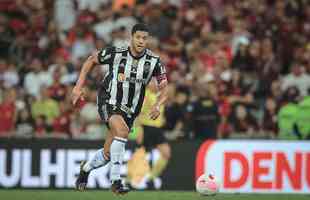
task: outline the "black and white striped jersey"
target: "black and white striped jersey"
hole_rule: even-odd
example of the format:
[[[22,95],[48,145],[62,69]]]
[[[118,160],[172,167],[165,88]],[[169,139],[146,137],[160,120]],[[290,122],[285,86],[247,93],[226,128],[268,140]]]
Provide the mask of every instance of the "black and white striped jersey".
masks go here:
[[[110,47],[100,51],[98,54],[98,62],[101,64],[109,64],[108,71],[104,78],[102,87],[103,87],[107,94],[106,103],[112,105],[118,106],[127,113],[137,116],[139,114],[143,103],[145,92],[145,88],[152,78],[152,77],[156,77],[158,81],[166,78],[166,72],[165,68],[162,64],[159,57],[154,54],[148,49],[145,50],[143,54],[138,57],[133,56],[128,47],[120,48],[114,47]]]

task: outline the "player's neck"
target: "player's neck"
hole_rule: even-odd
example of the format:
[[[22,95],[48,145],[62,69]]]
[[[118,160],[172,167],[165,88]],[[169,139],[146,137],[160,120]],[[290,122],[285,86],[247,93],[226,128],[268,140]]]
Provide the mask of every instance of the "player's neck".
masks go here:
[[[143,56],[145,52],[145,48],[142,52],[138,52],[131,46],[129,46],[129,51],[132,56],[132,57],[137,58],[139,58]]]

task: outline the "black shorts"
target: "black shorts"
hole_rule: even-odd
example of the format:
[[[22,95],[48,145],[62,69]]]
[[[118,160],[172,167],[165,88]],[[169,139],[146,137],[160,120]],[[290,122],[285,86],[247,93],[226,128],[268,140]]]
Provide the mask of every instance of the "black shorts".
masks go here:
[[[143,145],[148,151],[154,148],[156,148],[157,145],[162,144],[167,142],[165,136],[164,138],[164,133],[162,128],[155,127],[149,126],[143,126],[144,137],[143,138]]]
[[[132,115],[129,116],[127,113],[122,110],[120,106],[108,104],[107,102],[109,98],[109,95],[103,90],[105,89],[99,89],[98,91],[97,100],[98,112],[100,116],[100,117],[105,124],[110,130],[109,124],[108,122],[110,117],[114,114],[121,115],[123,118],[129,129],[131,129],[135,120],[136,116]]]

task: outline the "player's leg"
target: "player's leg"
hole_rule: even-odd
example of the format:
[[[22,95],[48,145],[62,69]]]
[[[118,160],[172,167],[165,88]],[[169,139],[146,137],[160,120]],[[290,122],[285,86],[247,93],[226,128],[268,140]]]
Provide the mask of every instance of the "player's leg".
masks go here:
[[[113,134],[111,130],[110,130],[107,135],[107,139],[106,137],[104,148],[102,148],[96,151],[94,155],[87,161],[85,161],[81,162],[80,168],[80,172],[78,177],[76,181],[76,189],[78,189],[80,191],[84,191],[86,187],[88,181],[88,177],[91,171],[98,168],[102,167],[109,163],[110,159],[109,158],[108,151],[106,154],[105,148],[109,148],[110,145],[113,138]]]
[[[160,176],[166,167],[170,159],[171,155],[171,149],[164,135],[163,130],[163,129],[157,127],[149,126],[144,126],[145,136],[144,144],[146,148],[150,151],[151,149],[155,148],[159,150],[160,156],[158,160],[154,163],[150,172],[148,180],[149,179],[154,180],[159,176]]]
[[[104,90],[99,90],[98,93],[97,103],[98,107],[98,112],[100,117],[107,126],[108,130],[107,137],[106,135],[105,141],[104,148],[98,150],[95,154],[91,159],[87,161],[83,167],[84,171],[89,172],[94,169],[104,166],[110,161],[109,152],[110,146],[112,142],[113,138],[113,129],[112,131],[108,124],[108,119],[111,114],[110,115],[109,105],[106,104],[105,101],[107,95]]]
[[[143,178],[139,183],[131,182],[132,187],[136,188],[137,189],[141,189],[146,187],[147,182],[152,181],[153,181],[155,188],[156,188],[160,187],[161,183],[160,179],[158,179],[158,178],[166,168],[171,156],[171,149],[164,136],[161,128],[159,128],[151,126],[143,126],[143,131],[144,135],[143,140],[143,145],[147,151],[151,152],[151,150],[155,148],[159,151],[160,155],[159,159],[155,162],[151,168],[150,172],[146,174]]]
[[[161,144],[160,144],[155,147],[159,150],[160,154],[160,157],[153,166],[151,172],[151,178],[154,179],[161,175],[162,173],[165,169],[166,168],[171,156],[171,150],[170,145],[166,142]]]
[[[104,145],[104,155],[106,159],[110,160],[110,147],[112,143],[114,136],[114,134],[112,130],[109,130],[109,132],[106,138]]]
[[[105,150],[110,148],[109,147],[113,138],[113,133],[107,124],[109,131],[106,138],[104,148],[98,150],[95,154],[90,160],[81,162],[79,175],[76,181],[76,189],[80,190],[81,191],[85,190],[88,181],[88,177],[91,171],[94,169],[104,166],[108,163],[110,159],[108,154],[109,153]],[[108,106],[104,103],[100,97],[100,95],[98,95],[98,100],[100,100],[98,103],[98,111],[101,118],[106,124],[109,116],[108,107]]]
[[[111,130],[109,130],[107,134],[107,136],[105,140],[104,147],[96,151],[96,152],[92,158],[86,162],[83,168],[84,171],[89,172],[93,170],[94,169],[96,169],[106,165],[110,160],[109,151],[110,146],[112,142],[113,136],[113,134]]]
[[[110,157],[111,161],[110,178],[112,182],[112,186],[111,188],[113,192],[119,194],[123,194],[128,193],[129,189],[122,185],[120,174],[121,164],[122,164],[125,152],[125,145],[126,145],[129,132],[129,129],[124,119],[121,115],[115,114],[109,118],[109,125],[112,131],[113,131],[113,135],[114,137],[110,147]]]

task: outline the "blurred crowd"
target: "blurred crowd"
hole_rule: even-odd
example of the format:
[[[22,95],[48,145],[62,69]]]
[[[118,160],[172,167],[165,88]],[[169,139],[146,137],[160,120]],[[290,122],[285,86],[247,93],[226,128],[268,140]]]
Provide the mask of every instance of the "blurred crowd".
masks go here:
[[[109,45],[122,46],[128,43],[131,27],[139,21],[149,24],[152,35],[149,47],[160,56],[167,69],[169,82],[169,99],[165,111],[165,131],[168,139],[223,138],[265,138],[304,139],[309,138],[310,130],[310,1],[305,0],[114,0],[0,0],[0,137],[50,137],[73,138],[103,138],[107,130],[102,124],[97,113],[96,100],[96,92],[97,86],[104,76],[105,66],[95,67],[87,79],[87,99],[74,108],[70,101],[70,94],[84,60],[95,50],[104,48]]]

